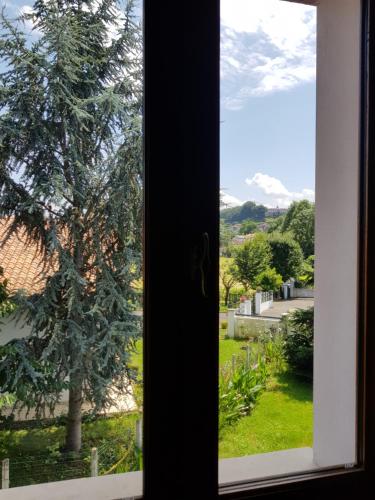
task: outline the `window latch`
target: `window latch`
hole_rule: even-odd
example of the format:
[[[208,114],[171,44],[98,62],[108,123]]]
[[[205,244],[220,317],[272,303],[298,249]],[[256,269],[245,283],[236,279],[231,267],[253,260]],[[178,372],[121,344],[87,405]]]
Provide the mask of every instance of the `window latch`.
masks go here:
[[[198,275],[200,291],[203,297],[206,298],[208,297],[207,292],[207,275],[209,268],[210,261],[209,256],[209,236],[207,232],[201,234],[201,238],[198,244],[194,246],[193,252],[192,275],[193,280],[197,279],[197,275]]]

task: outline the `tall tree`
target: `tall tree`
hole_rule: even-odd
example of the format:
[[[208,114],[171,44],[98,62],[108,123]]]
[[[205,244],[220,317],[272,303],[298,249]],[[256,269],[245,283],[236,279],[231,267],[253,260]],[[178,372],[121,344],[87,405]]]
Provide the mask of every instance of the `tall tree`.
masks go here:
[[[261,233],[256,233],[252,239],[244,243],[236,252],[234,260],[236,268],[235,274],[238,281],[242,283],[247,288],[256,286],[256,277],[262,272],[268,269],[271,259],[271,250],[265,234]]]
[[[290,232],[299,244],[304,254],[305,258],[314,254],[315,220],[315,205],[307,200],[302,200],[298,202],[293,202],[286,213],[282,224],[280,228],[281,232]]]
[[[19,23],[13,24],[2,15],[2,36],[0,50],[3,71],[0,75],[0,216],[11,218],[10,233],[25,229],[29,241],[37,244],[42,258],[54,269],[41,293],[30,297],[18,297],[20,314],[26,314],[31,327],[31,336],[13,342],[0,356],[0,374],[7,390],[38,412],[55,405],[64,387],[70,391],[66,439],[66,450],[78,451],[81,446],[81,408],[84,400],[89,400],[99,410],[114,404],[114,388],[125,394],[132,374],[128,367],[129,356],[140,331],[139,319],[134,315],[135,293],[133,286],[141,271],[142,192],[141,75],[141,31],[130,0],[120,14],[117,0],[36,0],[31,14],[24,17],[34,24],[35,35],[32,44]]]
[[[271,266],[282,276],[283,280],[287,280],[290,278],[297,278],[301,270],[303,261],[303,254],[301,248],[292,235],[288,234],[272,233],[274,234],[269,235],[268,241],[271,251]]]

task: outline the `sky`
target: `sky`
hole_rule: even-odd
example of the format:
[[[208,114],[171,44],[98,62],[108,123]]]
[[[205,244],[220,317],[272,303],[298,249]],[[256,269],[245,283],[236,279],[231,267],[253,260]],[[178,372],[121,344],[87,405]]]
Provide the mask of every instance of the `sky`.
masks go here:
[[[224,202],[231,206],[250,200],[270,206],[286,208],[293,200],[308,199],[314,201],[315,151],[316,8],[277,0],[221,0],[221,184]]]
[[[281,0],[221,0],[221,182],[223,201],[229,206],[238,205],[245,201],[252,200],[270,207],[288,207],[293,200],[307,199],[314,200],[315,146],[316,11],[314,7],[291,3]],[[12,17],[32,6],[34,0],[0,0],[0,5],[6,5],[8,15]]]

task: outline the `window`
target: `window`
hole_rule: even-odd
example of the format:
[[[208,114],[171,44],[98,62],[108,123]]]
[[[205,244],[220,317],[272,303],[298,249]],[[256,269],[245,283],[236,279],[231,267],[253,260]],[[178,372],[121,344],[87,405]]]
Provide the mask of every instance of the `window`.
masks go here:
[[[175,2],[162,3],[145,0],[145,157],[146,161],[145,226],[145,371],[144,498],[149,499],[162,498],[169,499],[216,498],[218,489],[217,450],[218,437],[217,413],[218,350],[217,345],[219,228],[217,215],[219,207],[219,4],[217,0],[182,3],[177,11]],[[221,490],[222,498],[250,498],[258,487],[269,497],[284,497],[319,496],[330,493],[358,496],[370,480],[374,454],[373,439],[375,416],[373,391],[375,384],[374,364],[375,342],[371,335],[364,335],[359,343],[366,356],[360,357],[357,384],[359,399],[358,412],[359,437],[365,429],[365,441],[359,440],[358,467],[352,469],[336,468],[253,484],[244,481]],[[360,270],[364,285],[359,290],[359,323],[369,333],[375,325],[371,312],[374,296],[369,284],[375,273],[375,266],[371,259],[375,249],[373,241],[375,226],[373,193],[375,189],[374,169],[375,147],[370,139],[374,134],[375,114],[374,99],[375,35],[374,30],[375,4],[363,1],[363,40],[367,40],[367,31],[370,26],[368,44],[363,44],[363,108],[366,112],[360,130],[362,159],[366,167],[361,186],[361,235],[368,235],[367,239],[361,238]],[[109,498],[115,490],[117,496],[133,496],[123,477],[97,478],[96,487],[89,486],[91,479],[85,480],[85,489],[80,498],[90,493],[90,498]],[[3,498],[31,498],[32,487],[23,493],[10,490],[1,494]],[[48,485],[56,498],[66,498],[66,485]],[[73,499],[77,492],[78,484],[69,486]],[[339,9],[343,0],[328,0]],[[171,293],[170,283],[172,279],[179,286]],[[200,349],[196,349],[193,338],[200,338]]]
[[[203,255],[204,232],[209,233],[211,246],[217,244],[217,228],[213,219],[212,206],[218,209],[218,199],[213,196],[213,191],[218,192],[217,163],[218,129],[217,102],[218,98],[217,79],[218,21],[217,5],[213,3],[210,7],[200,6],[198,21],[191,5],[186,9],[178,27],[185,34],[167,54],[173,63],[173,71],[160,76],[158,92],[163,89],[161,94],[169,97],[167,103],[163,102],[163,109],[169,120],[181,120],[185,136],[181,137],[178,127],[175,133],[180,139],[180,146],[174,143],[171,150],[166,151],[161,145],[161,130],[152,140],[151,125],[149,121],[150,141],[154,140],[166,169],[169,157],[172,164],[177,155],[180,168],[178,173],[171,167],[167,174],[178,193],[170,193],[181,208],[180,217],[169,222],[182,227],[182,234],[175,235],[175,254],[159,258],[171,259],[174,267],[185,261],[186,268],[180,268],[180,278],[186,280],[186,287],[182,300],[197,312],[188,316],[195,319],[194,330],[200,341],[201,352],[197,353],[188,338],[189,325],[185,325],[177,313],[169,320],[179,327],[179,337],[173,336],[175,351],[181,353],[170,388],[183,396],[174,401],[177,422],[171,424],[172,432],[177,442],[174,449],[171,444],[165,445],[163,430],[156,436],[159,424],[158,415],[153,414],[155,428],[150,414],[148,437],[150,468],[146,476],[150,488],[161,488],[160,477],[165,477],[164,491],[173,485],[183,498],[200,494],[202,498],[212,498],[217,471],[211,467],[216,446],[216,430],[212,424],[212,411],[216,402],[213,393],[213,373],[218,367],[210,364],[216,354],[214,337],[217,326],[210,314],[216,314],[214,301],[217,290],[211,274],[199,269],[194,282],[190,282],[190,252],[198,258]],[[328,468],[315,474],[304,474],[261,483],[275,488],[282,483],[284,487],[304,488],[307,493],[312,484],[324,491],[332,487],[341,488],[362,485],[363,473],[363,455],[359,452],[357,469],[331,468],[331,461]],[[236,498],[247,498],[246,491],[260,485],[246,484],[245,480],[240,484],[232,485],[220,491],[221,495]],[[156,464],[158,450],[163,444],[168,447],[167,456],[176,456],[174,464]],[[349,239],[352,248],[356,248],[356,214],[349,208],[351,218]],[[349,376],[351,387],[358,390],[359,402],[358,423],[361,428],[361,384],[355,383],[355,371]],[[359,114],[353,112],[351,124],[354,128],[351,133],[362,140],[366,129],[355,123]],[[332,16],[345,7],[350,7],[349,2],[325,2]],[[161,363],[163,348],[149,341],[150,354],[157,352],[155,362]],[[337,32],[336,48],[350,49],[346,32],[340,37]],[[358,50],[348,67],[352,69],[353,60],[359,68],[361,56],[364,64],[369,53]],[[208,299],[201,295],[202,278],[207,281]],[[217,273],[215,256],[211,254],[212,272]],[[355,309],[348,316],[355,330]],[[364,259],[364,247],[360,246],[359,258]],[[329,141],[329,131],[319,139]],[[174,105],[178,101],[179,113],[176,117]],[[175,62],[183,57],[183,68]],[[359,16],[354,21],[356,27],[361,24]],[[359,374],[363,369],[363,362],[360,357]],[[153,46],[149,54],[150,58],[157,49]],[[152,402],[152,391],[148,394],[150,407]],[[363,310],[359,309],[359,318],[363,320]],[[364,15],[366,20],[366,3],[363,3]],[[149,30],[152,31],[152,20],[151,12]],[[157,215],[154,211],[150,216],[150,221]],[[360,298],[365,293],[360,285]],[[210,125],[212,136],[206,132]],[[189,29],[194,19],[194,30]],[[349,18],[344,14],[345,20],[350,24]],[[194,393],[194,406],[190,397]],[[158,191],[159,202],[163,198]],[[168,357],[173,352],[168,348]],[[349,105],[346,97],[343,103]],[[154,378],[151,384],[158,384]],[[202,296],[200,302],[196,295]],[[344,376],[349,374],[343,369]]]

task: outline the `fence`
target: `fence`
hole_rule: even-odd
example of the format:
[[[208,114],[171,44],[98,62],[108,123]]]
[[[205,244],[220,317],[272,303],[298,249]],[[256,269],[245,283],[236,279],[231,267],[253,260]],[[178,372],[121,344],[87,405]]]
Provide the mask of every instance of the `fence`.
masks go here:
[[[135,432],[130,432],[118,440],[104,441],[97,446],[80,453],[62,453],[57,450],[49,450],[38,455],[26,456],[14,456],[2,459],[1,463],[2,469],[1,489],[22,486],[101,475],[106,475],[121,472],[127,472],[140,469],[142,448],[142,424],[140,419],[136,424]]]

